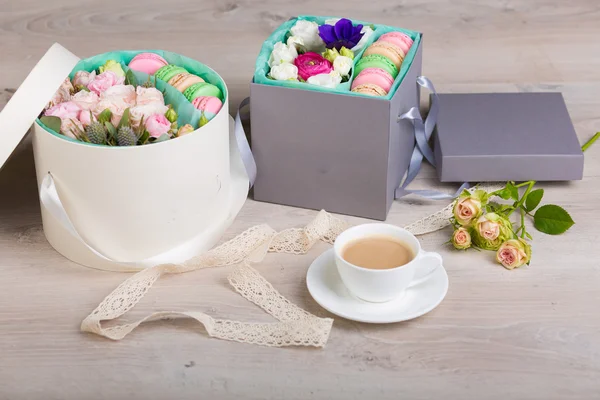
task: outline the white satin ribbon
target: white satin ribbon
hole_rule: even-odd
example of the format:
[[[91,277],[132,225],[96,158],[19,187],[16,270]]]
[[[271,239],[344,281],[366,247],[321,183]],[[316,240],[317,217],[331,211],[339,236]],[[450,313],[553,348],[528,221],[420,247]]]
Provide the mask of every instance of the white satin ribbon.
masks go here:
[[[249,179],[250,184],[250,188],[253,187],[257,173],[257,167],[243,126],[241,117],[242,109],[250,103],[250,98],[246,97],[239,105],[235,121],[235,137],[241,157]]]

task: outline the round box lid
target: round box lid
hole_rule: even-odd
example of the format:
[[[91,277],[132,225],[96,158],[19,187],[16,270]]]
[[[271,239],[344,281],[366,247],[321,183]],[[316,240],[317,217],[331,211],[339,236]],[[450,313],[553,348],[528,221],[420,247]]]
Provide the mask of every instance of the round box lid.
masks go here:
[[[12,153],[25,136],[40,113],[80,59],[56,42],[38,62],[0,113],[0,170]]]

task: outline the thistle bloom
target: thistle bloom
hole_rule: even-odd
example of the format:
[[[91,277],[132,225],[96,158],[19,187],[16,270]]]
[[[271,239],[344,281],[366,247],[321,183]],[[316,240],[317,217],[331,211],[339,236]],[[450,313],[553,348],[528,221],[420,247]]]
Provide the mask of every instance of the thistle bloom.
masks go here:
[[[329,49],[334,48],[339,50],[344,47],[351,49],[357,45],[363,36],[361,32],[363,25],[353,26],[352,21],[348,19],[343,18],[336,22],[334,26],[326,24],[319,26],[319,35]]]

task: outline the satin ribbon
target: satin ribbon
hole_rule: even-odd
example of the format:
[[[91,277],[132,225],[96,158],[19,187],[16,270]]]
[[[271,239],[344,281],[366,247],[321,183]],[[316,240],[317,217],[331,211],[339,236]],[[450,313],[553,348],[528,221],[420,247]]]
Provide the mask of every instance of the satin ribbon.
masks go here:
[[[246,97],[239,105],[235,121],[235,127],[234,131],[236,140],[240,154],[250,182],[250,188],[253,187],[257,173],[257,168],[242,122],[242,109],[250,103],[250,98]]]
[[[398,199],[410,194],[415,194],[432,200],[452,199],[456,197],[465,189],[470,187],[468,182],[463,183],[457,191],[453,194],[449,194],[434,190],[408,190],[406,188],[415,178],[420,170],[424,157],[432,166],[436,167],[433,151],[428,143],[436,125],[439,111],[439,98],[432,82],[426,76],[419,76],[416,83],[421,87],[428,89],[432,93],[429,114],[424,122],[418,107],[413,107],[407,112],[398,117],[398,123],[404,120],[408,120],[413,124],[416,144],[412,154],[405,180],[400,187],[395,190],[395,198]]]

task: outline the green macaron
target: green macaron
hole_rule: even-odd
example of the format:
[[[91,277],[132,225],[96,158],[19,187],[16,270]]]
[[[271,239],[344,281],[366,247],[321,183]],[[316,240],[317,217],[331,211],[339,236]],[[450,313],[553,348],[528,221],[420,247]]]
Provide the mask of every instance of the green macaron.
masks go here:
[[[202,96],[212,96],[217,98],[222,99],[222,94],[220,89],[216,86],[206,82],[199,82],[201,83],[196,83],[187,88],[182,94],[191,102],[196,98]]]
[[[363,69],[370,68],[378,68],[382,69],[386,71],[395,79],[399,72],[397,67],[395,66],[393,62],[384,56],[377,54],[373,54],[366,56],[362,57],[358,62],[355,67],[354,76],[358,76],[358,75]]]
[[[156,71],[155,76],[156,78],[161,80],[167,82],[173,77],[179,73],[187,73],[188,71],[184,68],[173,64],[169,64],[160,68],[160,69]]]

